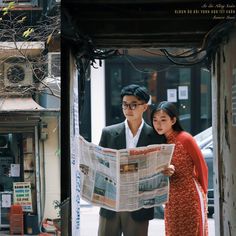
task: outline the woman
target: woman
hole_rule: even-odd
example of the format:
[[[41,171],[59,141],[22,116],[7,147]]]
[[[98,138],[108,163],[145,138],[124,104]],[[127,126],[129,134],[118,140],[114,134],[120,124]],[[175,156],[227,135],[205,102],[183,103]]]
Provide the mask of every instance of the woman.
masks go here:
[[[152,125],[156,132],[161,135],[164,134],[169,144],[175,144],[175,147],[171,163],[175,169],[174,173],[170,177],[170,187],[169,200],[165,207],[165,224],[166,236],[208,236],[207,207],[207,198],[208,176],[208,169],[202,153],[194,139],[190,134],[184,131],[180,124],[175,105],[169,102],[164,101],[159,104],[156,109],[154,109],[151,115]]]

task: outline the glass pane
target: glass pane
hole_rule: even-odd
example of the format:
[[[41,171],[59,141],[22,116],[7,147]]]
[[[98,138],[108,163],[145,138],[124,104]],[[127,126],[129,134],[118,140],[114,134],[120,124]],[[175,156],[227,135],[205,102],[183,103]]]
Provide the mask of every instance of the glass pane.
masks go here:
[[[211,126],[212,124],[212,112],[211,89],[211,81],[210,72],[206,69],[202,68],[201,71],[201,130],[203,130]]]
[[[108,98],[107,96],[107,103],[109,103],[110,110],[109,114],[110,112],[109,116],[113,117],[113,123],[111,124],[118,123],[122,120],[121,100],[120,97],[120,92],[122,88],[122,70],[120,66],[119,65],[115,65],[113,66],[112,66],[109,72],[109,76],[108,80],[110,81],[109,89],[110,93]]]
[[[179,84],[177,85],[178,87],[178,100],[177,104],[179,115],[180,120],[181,124],[186,131],[190,132],[191,128],[191,95],[190,91],[191,85],[191,69],[189,68],[179,68]]]

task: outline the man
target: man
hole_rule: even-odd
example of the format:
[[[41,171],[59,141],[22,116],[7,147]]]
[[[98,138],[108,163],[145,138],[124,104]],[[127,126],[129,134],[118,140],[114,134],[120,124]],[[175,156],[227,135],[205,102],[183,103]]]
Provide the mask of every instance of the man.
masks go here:
[[[124,122],[103,128],[101,139],[99,145],[103,147],[117,149],[132,148],[140,146],[146,146],[150,144],[155,144],[164,143],[165,141],[164,137],[157,134],[143,119],[143,113],[147,110],[150,97],[146,89],[138,85],[133,84],[127,86],[122,89],[121,93],[122,107],[124,115],[126,119]],[[98,236],[119,236],[123,233],[124,236],[148,236],[148,228],[149,220],[153,219],[154,212],[154,208],[136,210],[132,212],[117,212],[101,208],[100,213]]]

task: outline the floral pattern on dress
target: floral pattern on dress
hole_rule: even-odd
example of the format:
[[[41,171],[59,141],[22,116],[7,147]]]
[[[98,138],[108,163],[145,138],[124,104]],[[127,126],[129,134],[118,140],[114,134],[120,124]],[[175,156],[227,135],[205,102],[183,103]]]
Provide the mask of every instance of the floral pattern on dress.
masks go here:
[[[207,200],[206,195],[203,190],[200,184],[194,175],[194,163],[190,155],[186,150],[183,145],[179,136],[179,132],[172,132],[167,138],[167,143],[171,144],[175,143],[175,147],[171,163],[175,166],[175,172],[170,178],[170,187],[169,200],[165,207],[165,226],[166,236],[208,236],[207,207]],[[202,195],[204,202],[204,230],[202,223],[202,215],[199,195],[195,184],[196,182]]]

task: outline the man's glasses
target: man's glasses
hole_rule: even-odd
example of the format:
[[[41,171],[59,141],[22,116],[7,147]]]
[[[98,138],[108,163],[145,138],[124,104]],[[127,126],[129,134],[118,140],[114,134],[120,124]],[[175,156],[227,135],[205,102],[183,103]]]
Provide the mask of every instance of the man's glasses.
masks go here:
[[[122,109],[125,110],[128,108],[131,110],[134,110],[138,107],[136,106],[143,105],[145,104],[143,103],[139,104],[135,103],[129,103],[131,104],[126,103],[122,103]]]

